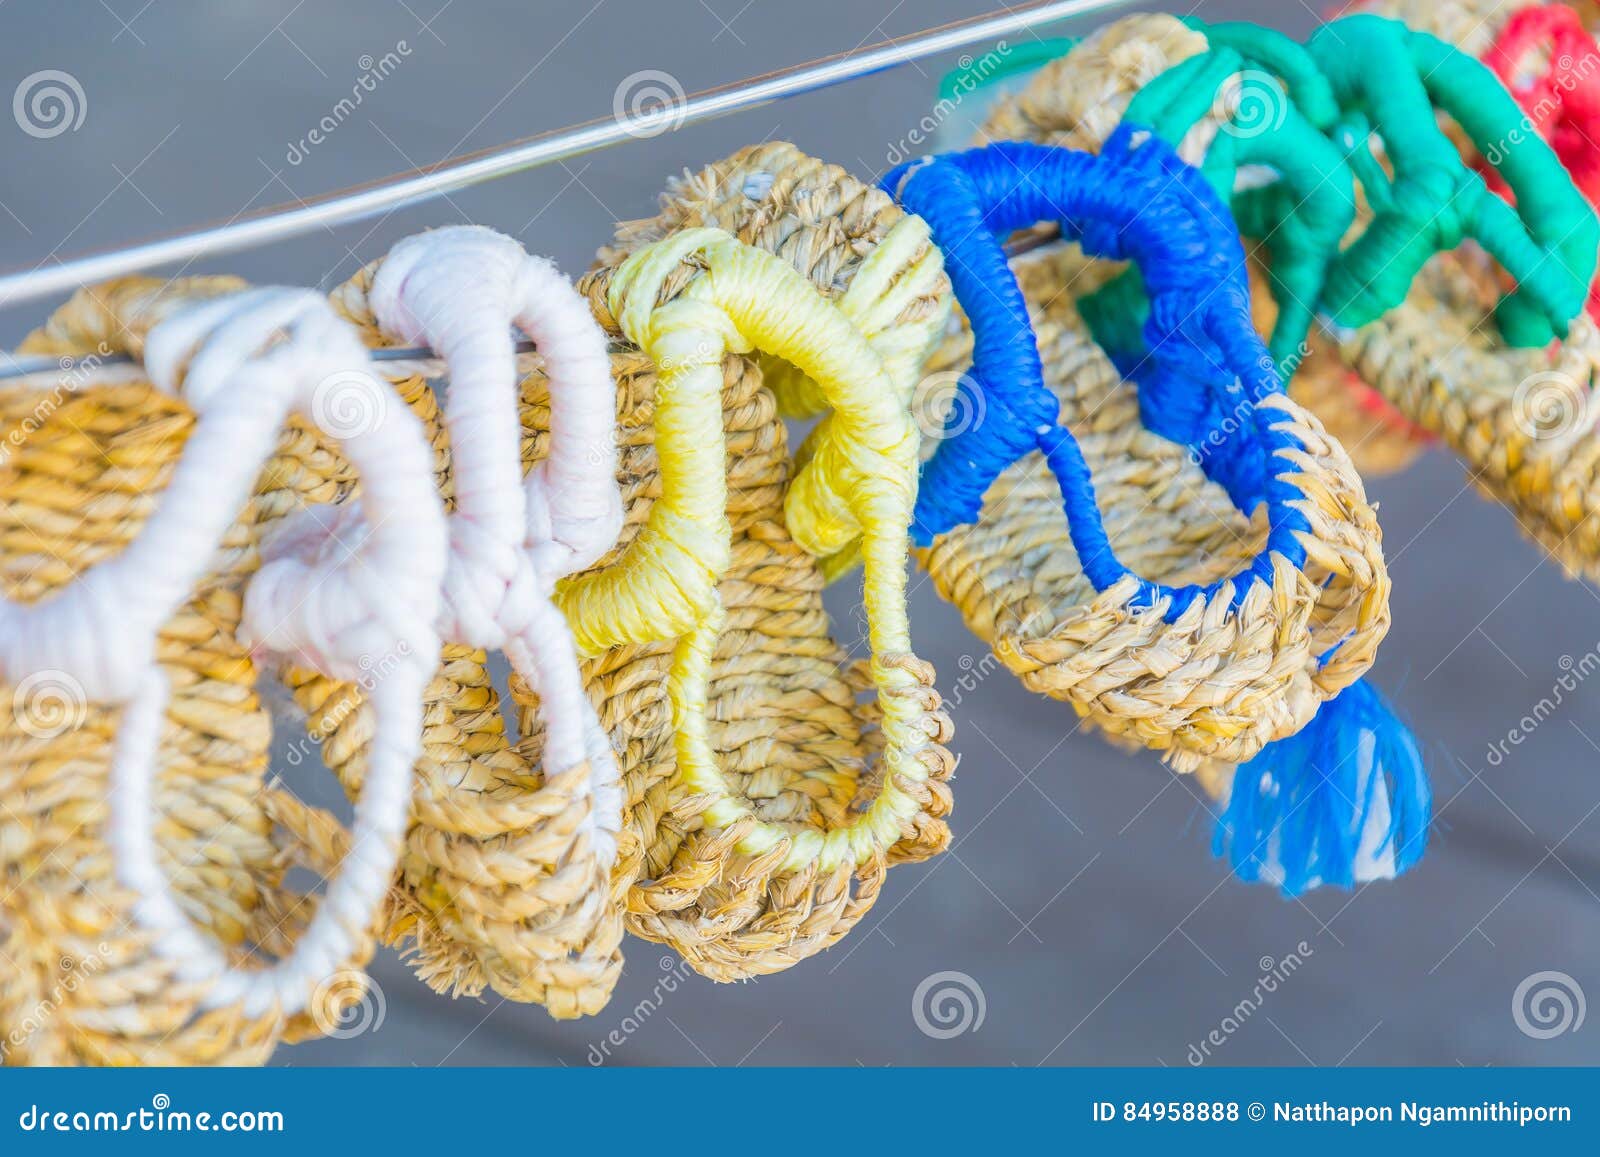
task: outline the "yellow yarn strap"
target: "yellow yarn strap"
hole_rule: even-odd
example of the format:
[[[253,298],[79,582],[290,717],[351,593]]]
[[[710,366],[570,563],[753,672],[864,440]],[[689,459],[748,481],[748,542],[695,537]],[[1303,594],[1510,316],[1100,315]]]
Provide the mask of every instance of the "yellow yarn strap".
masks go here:
[[[695,437],[716,450],[716,478],[697,477],[692,498],[702,519],[716,518],[726,534],[726,486],[719,402],[722,352],[756,349],[790,363],[811,380],[832,410],[829,436],[820,443],[812,465],[792,482],[784,506],[794,540],[820,555],[860,534],[865,565],[863,594],[885,742],[879,797],[848,825],[825,833],[757,821],[748,803],[730,788],[717,763],[709,735],[708,694],[712,661],[724,614],[714,586],[729,558],[725,538],[703,617],[679,640],[668,677],[680,778],[689,792],[710,798],[705,821],[721,829],[745,821],[739,851],[756,856],[786,845],[780,870],[859,864],[893,845],[921,806],[908,790],[926,781],[929,773],[918,753],[930,745],[918,701],[919,682],[904,662],[911,652],[906,600],[906,560],[917,463],[915,430],[903,392],[841,306],[825,299],[791,265],[716,228],[688,229],[635,253],[619,268],[609,290],[609,304],[624,333],[660,366],[657,394],[658,449],[665,472],[669,456],[686,452],[676,437]],[[669,304],[656,305],[662,284],[689,257],[705,269]],[[675,431],[667,446],[661,446],[663,428]]]
[[[897,222],[861,264],[846,291],[834,303],[882,364],[882,400],[908,413],[919,374],[946,327],[953,297],[935,292],[943,273],[942,254],[931,242],[931,228],[919,217],[909,214]],[[837,473],[841,454],[850,455],[849,447],[840,448],[831,414],[813,429],[795,455],[796,473],[786,506],[792,530],[798,525],[816,529],[818,538],[810,541],[795,530],[797,541],[823,559],[824,573],[830,580],[854,564],[860,529],[842,496],[852,486],[851,478]],[[768,369],[775,356],[764,358],[764,379],[773,389],[783,413],[792,416],[811,416],[833,407],[830,392],[787,358]],[[932,296],[940,301],[941,307],[914,321],[901,320],[915,301]]]
[[[729,565],[731,547],[721,403],[723,357],[728,352],[748,352],[749,346],[724,313],[686,293],[659,310],[640,312],[641,295],[636,294],[621,325],[658,365],[654,423],[661,491],[641,532],[613,565],[572,578],[559,586],[556,601],[573,630],[580,653],[591,655],[619,645],[682,637],[705,619],[716,601],[716,584]],[[645,281],[655,286],[679,262],[677,237],[637,253],[618,271],[610,289],[613,302],[631,285]]]

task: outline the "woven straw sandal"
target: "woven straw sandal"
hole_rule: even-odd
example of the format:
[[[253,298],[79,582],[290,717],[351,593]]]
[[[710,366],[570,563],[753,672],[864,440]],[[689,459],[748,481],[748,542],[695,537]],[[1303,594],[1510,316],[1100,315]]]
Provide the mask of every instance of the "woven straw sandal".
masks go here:
[[[1394,177],[1367,173],[1368,199],[1381,207],[1372,226],[1341,255],[1330,278],[1327,308],[1336,320],[1360,327],[1340,334],[1340,356],[1411,420],[1434,433],[1469,465],[1475,485],[1511,509],[1525,535],[1539,543],[1572,574],[1600,577],[1600,521],[1590,515],[1599,501],[1591,403],[1600,332],[1583,311],[1595,270],[1600,224],[1548,145],[1534,133],[1517,133],[1525,116],[1488,68],[1430,35],[1372,16],[1355,16],[1318,32],[1309,43],[1356,133],[1371,131],[1385,140]],[[1438,124],[1434,105],[1452,117],[1461,136],[1494,165],[1515,198],[1515,209],[1490,191]],[[1438,173],[1456,171],[1454,189],[1440,193]],[[1445,252],[1465,237],[1477,241],[1475,252]],[[1495,276],[1512,288],[1497,302]],[[1376,73],[1400,78],[1380,86],[1371,81]]]
[[[605,341],[583,300],[549,263],[528,256],[515,241],[483,228],[440,229],[404,240],[334,293],[332,302],[372,346],[427,344],[442,355],[449,384],[442,421],[434,392],[412,366],[384,367],[435,448],[439,490],[452,505],[450,563],[443,589],[443,663],[427,689],[416,801],[384,940],[408,946],[420,977],[436,990],[474,996],[489,988],[511,1000],[539,1002],[558,1018],[592,1014],[604,1006],[621,971],[621,918],[608,898],[622,804],[615,759],[583,688],[572,636],[551,598],[556,581],[610,550],[621,524]],[[324,759],[349,787],[362,782],[361,741],[371,727],[364,686],[304,670],[293,678],[295,698],[327,737]],[[556,398],[556,454],[523,479],[517,423],[518,375],[512,341],[513,324],[537,340]],[[503,649],[538,710],[539,751],[509,738],[483,648]],[[344,538],[363,515],[348,506],[323,536]]]
[[[1290,891],[1398,872],[1421,855],[1429,795],[1413,743],[1360,678],[1388,627],[1388,582],[1375,518],[1349,459],[1309,415],[1284,397],[1273,363],[1249,324],[1242,249],[1225,210],[1202,177],[1160,140],[1121,130],[1100,155],[1011,143],[906,166],[884,178],[903,203],[929,220],[972,325],[975,354],[945,438],[925,467],[917,510],[920,556],[941,592],[1029,688],[1065,700],[1097,728],[1157,750],[1179,771],[1250,760],[1218,835],[1241,877],[1270,879]],[[1007,269],[998,237],[1051,219],[1088,254],[1136,261],[1153,300],[1137,395],[1092,341],[1061,278],[1083,276],[1083,261],[1070,251],[1023,263],[1022,286]],[[1077,409],[1073,398],[1098,397],[1094,413]]]
[[[1290,383],[1290,396],[1315,413],[1365,475],[1392,472],[1410,463],[1433,440],[1343,365],[1331,341],[1311,324],[1327,267],[1356,211],[1353,177],[1340,151],[1324,135],[1337,113],[1329,90],[1300,46],[1267,29],[1241,24],[1213,26],[1160,14],[1138,14],[1112,22],[1037,71],[1029,84],[994,104],[976,140],[1015,140],[1096,150],[1125,118],[1159,133],[1189,162],[1203,167],[1226,198],[1251,185],[1267,169],[1282,176],[1252,205],[1260,220],[1239,219],[1246,237],[1264,237],[1251,254],[1252,301],[1259,327],[1272,335],[1269,346]],[[1138,279],[1130,275],[1084,303],[1084,313],[1099,337],[1113,344],[1138,334]],[[1277,310],[1283,300],[1294,306],[1286,319]]]
[[[1458,0],[1423,5],[1406,0],[1376,0],[1352,6],[1352,10],[1387,16],[1453,44],[1487,63],[1528,115],[1528,124],[1550,143],[1580,191],[1592,206],[1600,202],[1600,151],[1593,145],[1600,109],[1600,75],[1595,68],[1596,41],[1584,26],[1594,27],[1600,17],[1594,5],[1535,4],[1520,0]],[[1376,450],[1417,443],[1412,431],[1420,431],[1428,442],[1436,439],[1363,382],[1351,395],[1329,387],[1321,398],[1307,400],[1331,426],[1369,414],[1382,420],[1382,426],[1366,445]],[[1444,271],[1434,279],[1434,293],[1448,299],[1464,293],[1462,300],[1449,302],[1470,315],[1485,291],[1482,284],[1496,275],[1493,263],[1465,247],[1440,265],[1466,264],[1467,268]],[[1493,190],[1504,195],[1509,191],[1493,165],[1502,158],[1498,143],[1485,156],[1448,120],[1443,126]],[[1590,285],[1587,308],[1590,317],[1600,320],[1600,282]],[[1394,470],[1407,464],[1410,457],[1398,453],[1392,462],[1372,465]],[[1528,129],[1519,123],[1517,135]]]
[[[730,980],[784,969],[838,941],[873,904],[889,864],[924,859],[948,843],[950,732],[928,666],[911,654],[905,607],[905,570],[917,440],[908,409],[909,377],[937,336],[948,308],[948,289],[922,223],[904,217],[889,199],[780,144],[746,151],[672,187],[661,218],[627,227],[584,285],[599,318],[659,368],[652,386],[658,488],[620,554],[565,586],[562,602],[586,649],[632,661],[642,609],[667,604],[683,626],[668,681],[674,725],[669,759],[649,763],[655,782],[633,784],[631,756],[623,758],[631,818],[642,851],[641,876],[625,894],[631,931],[672,946],[707,977]],[[856,667],[829,635],[821,598],[825,569],[859,553],[865,564],[864,596],[873,660]],[[789,399],[820,398],[832,411],[793,471],[766,369],[785,379]],[[599,695],[602,720],[616,733],[619,712],[640,696]],[[697,221],[722,220],[782,257]],[[876,688],[877,706],[858,709],[857,694]]]
[[[385,697],[354,849],[337,822],[265,783],[271,724],[254,686],[280,620],[261,614],[263,588],[293,588],[296,568],[268,539],[293,510],[342,498],[345,486],[328,472],[334,442],[313,387],[322,373],[359,374],[367,362],[358,342],[309,291],[247,290],[233,278],[128,279],[80,291],[20,348],[62,358],[63,374],[46,392],[11,383],[0,394],[7,436],[0,557],[8,622],[4,675],[16,709],[5,722],[0,788],[9,804],[0,817],[0,949],[10,961],[0,993],[7,1061],[40,1064],[259,1064],[279,1042],[340,1030],[347,1006],[362,999],[376,908],[386,889],[405,809],[424,670],[401,661]],[[443,561],[443,515],[402,474],[426,463],[415,424],[389,419],[348,438],[380,510],[405,505],[410,526],[357,548],[352,565],[329,568],[329,587],[359,586],[368,567],[391,587],[392,626],[431,612],[425,584]],[[333,617],[362,645],[381,642],[385,652],[427,636],[399,634],[361,613]],[[322,901],[284,886],[290,868],[307,868],[332,881]],[[389,573],[393,550],[406,543],[419,581]],[[100,360],[126,352],[149,368],[115,371]]]
[[[1592,205],[1600,204],[1600,81],[1600,53],[1593,30],[1600,26],[1600,12],[1594,4],[1527,3],[1523,0],[1454,0],[1449,4],[1424,6],[1393,0],[1359,5],[1359,10],[1399,19],[1415,31],[1428,32],[1472,54],[1488,65],[1527,115],[1527,126],[1549,142],[1578,188]],[[1485,156],[1457,132],[1453,138],[1497,193],[1509,191],[1493,165],[1501,158],[1498,144]],[[1588,309],[1591,316],[1600,319],[1600,286],[1591,285]]]

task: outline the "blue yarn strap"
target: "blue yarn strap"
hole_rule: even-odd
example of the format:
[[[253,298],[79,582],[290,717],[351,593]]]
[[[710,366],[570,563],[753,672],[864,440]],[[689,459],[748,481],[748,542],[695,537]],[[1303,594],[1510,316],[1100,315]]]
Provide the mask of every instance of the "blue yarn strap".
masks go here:
[[[955,426],[923,468],[914,532],[920,544],[979,517],[984,493],[1006,467],[1034,450],[1042,451],[1060,485],[1071,539],[1087,579],[1101,591],[1130,576],[1110,545],[1087,466],[1072,432],[1058,423],[1059,403],[1046,386],[1025,299],[1004,255],[1001,237],[1041,221],[1053,221],[1090,256],[1135,263],[1151,300],[1137,380],[1152,383],[1141,397],[1141,417],[1151,430],[1189,447],[1245,511],[1266,502],[1269,537],[1247,572],[1270,583],[1275,552],[1301,568],[1307,556],[1299,536],[1311,528],[1293,503],[1302,497],[1273,464],[1277,453],[1304,448],[1260,401],[1283,393],[1275,365],[1250,323],[1243,254],[1232,219],[1204,178],[1159,140],[1118,130],[1100,154],[1014,142],[911,162],[885,176],[883,187],[928,223],[975,336],[970,388],[982,393],[981,420],[964,429]],[[1233,581],[1236,603],[1251,585],[1237,576],[1205,586],[1174,588],[1140,578],[1134,605],[1151,606],[1167,599],[1169,619]],[[1245,433],[1218,437],[1229,422]]]

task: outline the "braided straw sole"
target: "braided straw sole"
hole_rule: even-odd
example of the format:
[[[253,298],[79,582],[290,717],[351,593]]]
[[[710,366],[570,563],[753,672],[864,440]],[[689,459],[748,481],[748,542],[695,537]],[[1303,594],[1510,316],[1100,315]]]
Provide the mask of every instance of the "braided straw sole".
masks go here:
[[[583,829],[590,805],[581,789],[588,772],[585,764],[546,778],[529,743],[513,744],[506,734],[505,719],[481,649],[447,643],[424,699],[423,755],[416,768],[414,811],[382,936],[385,943],[406,946],[419,976],[436,991],[477,997],[488,987],[508,999],[542,1003],[557,1017],[589,1015],[603,1008],[621,972],[621,919],[608,901],[608,878]],[[286,676],[298,702],[324,740],[323,759],[352,795],[359,793],[373,717],[360,686],[299,669]],[[423,378],[414,377],[393,383],[400,396],[420,419],[436,451],[436,479],[448,503],[452,490],[448,441],[435,394]],[[333,294],[334,307],[374,346],[386,344],[368,308],[367,293],[381,262],[373,262]],[[352,469],[342,460],[334,465],[341,478],[354,482]]]
[[[726,623],[716,643],[707,712],[721,772],[753,814],[720,828],[707,822],[708,798],[687,794],[677,785],[664,679],[667,648],[618,648],[586,663],[589,690],[622,761],[628,806],[617,876],[633,933],[675,947],[697,971],[721,981],[784,970],[840,940],[875,902],[888,864],[924,859],[947,846],[951,724],[941,709],[931,666],[910,655],[880,655],[880,661],[912,675],[909,688],[896,692],[914,711],[929,742],[918,754],[929,775],[922,785],[899,784],[919,805],[896,844],[853,865],[783,871],[789,840],[757,856],[739,850],[758,821],[821,834],[844,827],[879,791],[877,705],[857,704],[870,679],[832,638],[821,595],[829,567],[795,545],[782,506],[792,471],[787,435],[763,372],[776,379],[786,410],[814,413],[823,404],[813,385],[773,358],[729,357],[724,361],[723,418],[733,560],[718,588]],[[712,224],[795,265],[826,297],[840,294],[902,213],[886,196],[784,144],[758,146],[673,184],[656,219],[625,225],[582,286],[607,331],[620,335],[605,303],[611,275],[629,253],[679,229]],[[627,521],[619,551],[638,534],[660,489],[653,428],[654,366],[639,353],[613,359],[620,389],[619,415]],[[922,324],[930,334],[943,315],[939,300],[916,296],[882,326],[886,335]],[[549,407],[537,391],[526,394],[525,426],[537,431],[531,455],[544,453]],[[669,277],[657,301],[672,301],[699,273],[687,262]],[[927,337],[890,350],[904,367],[922,361]]]
[[[1600,580],[1600,441],[1594,435],[1593,393],[1600,373],[1600,332],[1586,314],[1573,321],[1566,339],[1550,351],[1507,348],[1500,343],[1492,316],[1497,291],[1492,281],[1453,254],[1442,254],[1426,265],[1403,306],[1347,337],[1341,353],[1398,408],[1441,439],[1466,461],[1479,491],[1509,507],[1525,535],[1542,545],[1571,576]]]
[[[977,142],[1016,140],[1097,151],[1119,124],[1135,94],[1163,72],[1208,49],[1207,37],[1170,15],[1134,14],[1106,24],[1064,56],[1044,66],[1022,91],[998,99],[980,131]],[[1317,415],[1330,435],[1342,444],[1363,474],[1385,474],[1407,466],[1426,447],[1426,440],[1369,387],[1355,379],[1330,341],[1313,333],[1289,383],[1291,398]],[[1200,164],[1231,111],[1221,100],[1187,132],[1177,151],[1190,164]],[[1268,332],[1276,313],[1257,254],[1253,254],[1249,272],[1259,331]]]
[[[0,716],[0,906],[0,1027],[6,1062],[41,1064],[260,1064],[280,1039],[303,1039],[338,1024],[339,1005],[361,998],[370,939],[335,991],[319,991],[310,1011],[287,1022],[275,1015],[247,1019],[231,1007],[201,1012],[202,987],[178,979],[176,962],[156,955],[150,938],[132,920],[132,897],[117,881],[105,840],[110,757],[119,712],[95,704],[31,722],[25,687],[8,688],[15,709]],[[283,886],[289,868],[303,865],[325,876],[336,869],[345,849],[338,823],[265,784],[271,721],[254,688],[257,670],[237,636],[244,582],[259,564],[257,546],[270,524],[302,505],[344,496],[319,435],[295,419],[287,428],[250,501],[218,548],[213,570],[157,637],[158,665],[172,687],[155,789],[159,854],[185,911],[202,929],[245,956],[286,950],[308,921],[316,901]],[[32,603],[120,551],[139,534],[169,480],[194,423],[189,406],[142,381],[48,390],[0,389],[5,449],[0,474],[0,588],[7,598]],[[243,287],[233,278],[129,279],[80,291],[23,344],[21,352],[94,360],[95,352],[140,354],[149,328],[179,304]]]
[[[1275,555],[1272,583],[1255,580],[1236,612],[1229,609],[1232,585],[1168,623],[1159,609],[1141,612],[1130,607],[1131,579],[1097,594],[1084,575],[1070,540],[1057,482],[1037,452],[1013,465],[990,487],[979,521],[941,537],[919,555],[941,593],[1028,688],[1068,702],[1095,727],[1161,753],[1177,771],[1197,771],[1208,761],[1247,762],[1267,743],[1298,731],[1321,704],[1366,672],[1389,625],[1388,585],[1379,528],[1352,463],[1311,414],[1286,399],[1272,399],[1306,451],[1283,455],[1285,474],[1306,496],[1295,505],[1311,524],[1304,572]],[[1116,554],[1135,574],[1172,585],[1218,581],[1243,569],[1266,541],[1265,518],[1246,519],[1194,463],[1187,449],[1146,431],[1139,419],[1137,395],[1088,336],[1074,299],[1096,287],[1111,270],[1064,247],[1015,264],[1047,376],[1095,478],[1097,500]],[[955,368],[970,362],[970,333],[964,329],[941,350],[934,364]]]

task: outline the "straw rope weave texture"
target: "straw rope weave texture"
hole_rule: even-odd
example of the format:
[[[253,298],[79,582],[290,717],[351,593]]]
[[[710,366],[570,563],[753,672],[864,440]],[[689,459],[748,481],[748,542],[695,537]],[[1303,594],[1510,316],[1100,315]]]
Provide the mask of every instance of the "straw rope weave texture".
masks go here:
[[[1594,391],[1600,380],[1600,331],[1586,315],[1573,320],[1568,337],[1551,351],[1509,348],[1500,341],[1492,314],[1499,289],[1492,279],[1445,254],[1427,265],[1404,305],[1342,341],[1342,354],[1406,413],[1439,437],[1467,463],[1472,481],[1483,494],[1507,506],[1523,533],[1544,547],[1571,576],[1600,580],[1600,440],[1595,437]]]
[[[1278,561],[1272,584],[1256,583],[1235,615],[1226,611],[1226,598],[1200,602],[1169,625],[1157,610],[1139,614],[1126,606],[1128,591],[1113,587],[1096,595],[1071,548],[1057,483],[1037,452],[1008,468],[986,494],[982,518],[917,552],[941,593],[1028,688],[1069,702],[1094,727],[1160,753],[1178,771],[1196,771],[1210,761],[1244,763],[1267,743],[1299,730],[1318,706],[1366,672],[1389,625],[1388,581],[1378,524],[1352,465],[1312,416],[1285,399],[1275,402],[1307,449],[1287,463],[1307,497],[1296,505],[1312,522],[1305,572]],[[1089,337],[1074,301],[1109,278],[1116,266],[1087,260],[1072,246],[1014,262],[1040,348],[1047,384],[1061,401],[1060,419],[1077,437],[1095,478],[1096,498],[1116,553],[1135,574],[1172,585],[1215,582],[1246,568],[1267,537],[1264,517],[1246,518],[1202,472],[1186,448],[1148,432],[1139,419],[1138,396]],[[931,364],[956,369],[970,359],[970,333],[964,330],[945,344]]]
[[[4,1023],[31,1029],[21,1041],[8,1041],[7,1062],[43,1064],[261,1064],[280,1039],[301,1039],[337,1022],[338,1006],[361,997],[371,939],[304,1015],[247,1018],[230,1006],[201,1012],[202,987],[178,979],[178,964],[155,953],[151,937],[133,921],[131,896],[118,884],[105,838],[109,764],[118,711],[86,704],[76,719],[69,703],[66,718],[30,728],[26,709],[12,712],[0,726],[0,789],[9,803],[0,815],[0,946],[11,961],[0,989]],[[284,876],[295,865],[329,876],[344,853],[343,832],[335,821],[265,784],[271,721],[255,690],[256,668],[237,636],[244,583],[259,564],[258,543],[272,524],[303,505],[340,500],[348,489],[323,438],[296,417],[287,425],[254,495],[217,551],[211,573],[157,639],[158,665],[172,687],[156,787],[158,851],[188,917],[244,959],[283,952],[309,920],[315,900],[284,888]],[[0,469],[0,573],[6,597],[31,603],[133,541],[170,478],[195,419],[185,403],[136,380],[42,394],[18,387],[0,391],[0,422],[17,434]],[[138,357],[151,327],[182,305],[243,288],[235,278],[131,279],[80,291],[20,347],[23,353],[85,358],[124,352]]]

